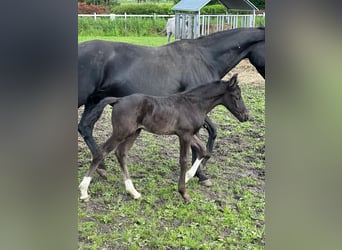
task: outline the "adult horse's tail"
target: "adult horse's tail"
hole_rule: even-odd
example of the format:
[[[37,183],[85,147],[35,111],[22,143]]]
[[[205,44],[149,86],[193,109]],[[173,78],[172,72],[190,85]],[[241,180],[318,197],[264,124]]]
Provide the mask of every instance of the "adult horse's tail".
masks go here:
[[[87,117],[88,120],[89,118],[89,121],[92,121],[96,122],[99,118],[103,112],[104,109],[107,104],[113,105],[118,102],[120,98],[114,97],[106,97],[96,104],[94,108],[90,111]]]

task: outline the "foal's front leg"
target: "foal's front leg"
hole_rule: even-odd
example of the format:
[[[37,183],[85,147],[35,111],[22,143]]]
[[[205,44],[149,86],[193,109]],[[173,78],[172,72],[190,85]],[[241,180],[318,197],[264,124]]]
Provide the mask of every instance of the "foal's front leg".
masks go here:
[[[191,198],[186,192],[185,184],[187,165],[188,165],[189,151],[191,139],[191,137],[189,138],[181,138],[180,136],[180,157],[179,161],[180,165],[180,174],[178,186],[178,190],[185,202],[189,202],[191,199]]]

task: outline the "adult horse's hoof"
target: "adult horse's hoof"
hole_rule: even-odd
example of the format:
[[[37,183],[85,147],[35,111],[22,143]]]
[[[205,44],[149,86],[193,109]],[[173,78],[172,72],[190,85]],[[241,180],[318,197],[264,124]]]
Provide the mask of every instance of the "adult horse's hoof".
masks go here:
[[[213,185],[211,181],[209,180],[211,179],[206,179],[208,180],[199,181],[200,184],[207,187],[211,187]]]
[[[97,168],[96,171],[102,178],[107,179],[107,171],[106,170]]]
[[[80,200],[81,198],[81,202],[85,202],[85,203],[89,202],[90,198],[89,194],[87,197],[81,197]]]

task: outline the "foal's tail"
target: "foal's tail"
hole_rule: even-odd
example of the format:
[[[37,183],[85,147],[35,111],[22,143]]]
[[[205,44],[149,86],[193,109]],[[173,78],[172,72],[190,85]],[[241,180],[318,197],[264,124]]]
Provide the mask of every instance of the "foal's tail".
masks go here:
[[[88,115],[88,119],[96,121],[100,118],[101,114],[102,114],[105,107],[105,106],[109,104],[112,105],[116,103],[120,100],[120,98],[114,97],[106,97],[96,104],[93,109],[92,108]]]

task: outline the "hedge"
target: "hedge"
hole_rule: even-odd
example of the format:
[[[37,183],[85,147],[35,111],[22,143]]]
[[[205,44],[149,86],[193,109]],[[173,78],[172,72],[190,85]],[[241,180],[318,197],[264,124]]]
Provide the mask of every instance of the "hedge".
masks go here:
[[[143,14],[150,15],[154,14],[163,15],[171,15],[175,13],[171,10],[172,6],[173,5],[161,4],[124,4],[126,5],[122,5],[116,6],[111,8],[111,13],[118,14],[125,14],[123,13],[130,14],[135,14],[139,15]]]
[[[173,5],[167,4],[124,4],[126,5],[122,5],[116,6],[111,8],[111,13],[118,14],[146,14],[153,15],[151,14],[166,15],[172,15],[176,13],[172,10]],[[225,14],[226,12],[226,8],[219,4],[215,4],[217,5],[210,5],[206,6],[201,9],[201,14]]]

